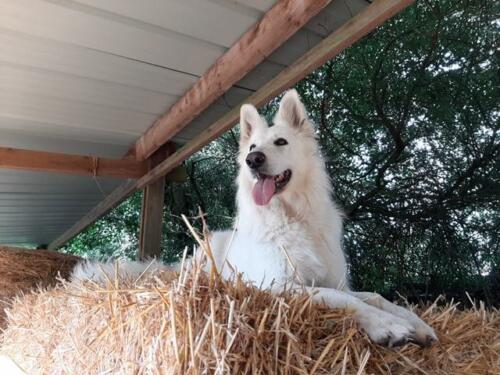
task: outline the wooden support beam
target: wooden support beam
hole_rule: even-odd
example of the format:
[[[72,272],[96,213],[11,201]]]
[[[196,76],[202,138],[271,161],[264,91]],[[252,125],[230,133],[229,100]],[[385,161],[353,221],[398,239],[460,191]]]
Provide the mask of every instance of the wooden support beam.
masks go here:
[[[55,250],[77,235],[105,215],[109,211],[117,206],[137,190],[137,180],[129,179],[119,186],[102,201],[88,212],[86,215],[73,225],[57,238],[49,244],[48,249]],[[172,152],[175,149],[171,149]]]
[[[285,90],[291,87],[303,78],[370,32],[403,9],[412,4],[414,0],[375,0],[374,2],[310,50],[244,101],[244,103],[251,103],[258,107],[262,106]],[[238,105],[187,143],[167,159],[137,181],[138,188],[145,186],[168,173],[190,156],[237,124],[239,117],[240,105]]]
[[[110,210],[114,208],[134,192],[137,187],[135,180],[129,180],[118,187],[102,201],[92,209],[82,218],[51,243],[49,244],[48,249],[51,250],[55,250],[77,235],[103,216]]]
[[[140,227],[139,250],[139,259],[143,260],[151,258],[158,258],[161,253],[161,245],[164,201],[165,179],[161,178],[144,188],[142,202]]]
[[[375,0],[375,1],[317,45],[247,99],[245,102],[260,106],[296,83],[315,69],[338,54],[390,18],[411,4],[415,0]],[[165,175],[171,171],[194,153],[229,129],[237,123],[239,118],[239,106],[233,109],[194,138],[153,169],[138,180],[128,182],[116,190],[74,226],[50,245],[49,249],[57,248],[103,215],[111,208],[123,200],[136,189],[142,188]]]
[[[160,178],[144,188],[142,202],[140,227],[139,250],[139,259],[143,260],[151,258],[158,258],[161,253],[161,244],[163,221],[163,214],[165,191],[165,178]],[[174,145],[168,144],[162,147],[153,154],[149,159],[149,168],[152,169],[165,160],[171,154],[175,151]]]
[[[266,13],[262,19],[251,28],[222,56],[213,65],[193,86],[190,90],[173,105],[168,112],[157,120],[136,143],[131,153],[139,160],[144,160],[186,126],[204,110],[287,40],[330,2],[332,0],[281,0]]]
[[[148,171],[146,162],[139,162],[132,158],[114,159],[58,153],[10,148],[0,147],[0,168],[41,171],[92,176],[107,176],[125,178],[139,178]]]

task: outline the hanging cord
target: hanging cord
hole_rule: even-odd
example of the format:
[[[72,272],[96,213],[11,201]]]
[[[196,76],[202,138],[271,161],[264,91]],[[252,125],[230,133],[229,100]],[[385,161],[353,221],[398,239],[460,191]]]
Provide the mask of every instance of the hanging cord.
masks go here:
[[[106,195],[97,177],[97,175],[99,164],[99,158],[94,156],[92,158],[92,176],[97,186],[103,197],[104,198],[106,198]]]

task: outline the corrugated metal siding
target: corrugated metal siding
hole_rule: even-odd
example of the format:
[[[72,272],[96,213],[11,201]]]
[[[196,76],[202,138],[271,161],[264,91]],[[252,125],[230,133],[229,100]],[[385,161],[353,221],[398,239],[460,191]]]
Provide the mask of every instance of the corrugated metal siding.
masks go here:
[[[2,0],[0,4],[0,146],[111,157],[121,157],[139,136],[163,113],[250,27],[274,4],[273,0],[102,0]],[[0,243],[49,243],[104,198],[92,178],[41,173],[0,170]],[[200,116],[174,139],[179,142],[187,141],[263,85],[310,48],[368,4],[365,0],[336,0],[326,9]],[[121,181],[100,178],[106,194]]]
[[[67,229],[120,184],[122,181],[115,179],[98,177],[98,184],[91,178],[80,176],[61,175],[37,172],[6,170],[0,170],[0,243],[7,244],[22,244],[26,243],[39,244],[47,244]]]

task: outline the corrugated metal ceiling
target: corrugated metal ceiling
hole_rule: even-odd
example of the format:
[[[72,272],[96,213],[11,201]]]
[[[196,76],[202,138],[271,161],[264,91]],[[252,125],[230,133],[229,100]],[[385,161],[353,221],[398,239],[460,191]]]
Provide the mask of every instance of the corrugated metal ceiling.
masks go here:
[[[111,157],[121,157],[141,134],[163,113],[250,27],[274,4],[274,0],[120,0],[5,0],[0,2],[0,146]],[[48,243],[74,223],[104,197],[92,178],[41,173],[0,170],[0,243]],[[181,143],[187,141],[240,102],[368,4],[365,0],[336,0],[180,133],[174,140]],[[105,194],[117,187],[121,180],[98,178]]]

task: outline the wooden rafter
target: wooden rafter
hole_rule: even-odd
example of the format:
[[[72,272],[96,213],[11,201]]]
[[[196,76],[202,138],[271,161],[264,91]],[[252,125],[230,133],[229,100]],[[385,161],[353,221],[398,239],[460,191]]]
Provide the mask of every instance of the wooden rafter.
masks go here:
[[[102,201],[93,208],[81,219],[62,234],[48,246],[48,250],[55,250],[72,238],[77,235],[104,215],[110,210],[115,207],[130,195],[136,190],[136,181],[132,180],[129,180],[118,187]]]
[[[16,169],[41,171],[93,176],[107,176],[123,178],[138,178],[144,175],[148,171],[146,162],[139,162],[133,158],[113,159],[97,157],[38,151],[0,147],[0,168]]]
[[[136,143],[131,153],[139,160],[144,160],[186,126],[204,110],[274,51],[328,4],[332,0],[281,0],[266,13],[263,18],[250,29],[224,54],[215,63],[178,102],[173,105],[168,112],[157,120],[143,135]]]
[[[260,106],[297,82],[318,67],[341,52],[387,20],[411,4],[415,0],[377,0],[330,35],[248,98],[245,102]],[[110,209],[128,197],[132,192],[149,184],[167,174],[194,153],[229,129],[236,124],[239,118],[239,105],[214,123],[153,169],[136,181],[130,181],[120,187],[116,190],[70,229],[51,244],[49,248],[54,249],[61,245],[106,213]]]
[[[253,103],[256,107],[260,107],[287,89],[291,87],[307,75],[341,52],[400,11],[410,5],[415,0],[377,0],[331,34],[270,81],[249,97],[243,103]],[[164,175],[177,166],[190,156],[231,128],[238,123],[240,106],[236,106],[229,112],[188,142],[184,146],[137,181],[138,188],[142,188]]]
[[[54,250],[63,245],[70,239],[77,235],[85,229],[103,216],[109,211],[118,205],[137,190],[136,180],[129,179],[126,182],[119,186],[103,200],[93,208],[82,218],[68,229],[48,246],[49,249]],[[182,180],[179,176],[175,176],[174,181]],[[173,150],[175,148],[170,148],[169,155]],[[167,144],[163,147],[172,147]]]

